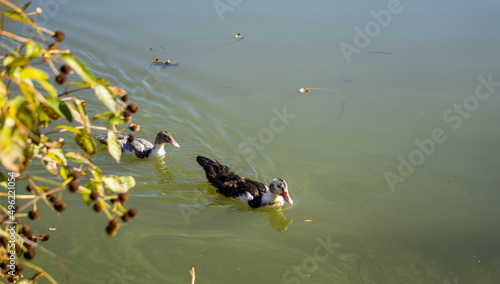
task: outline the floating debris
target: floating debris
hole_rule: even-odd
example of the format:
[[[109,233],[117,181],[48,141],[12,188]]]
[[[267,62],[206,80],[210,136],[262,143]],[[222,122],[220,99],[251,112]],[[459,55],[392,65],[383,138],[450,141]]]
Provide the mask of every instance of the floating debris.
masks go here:
[[[366,54],[368,55],[373,54],[382,54],[389,55],[393,54],[391,52],[375,51],[370,51]]]
[[[305,222],[311,222],[313,220],[308,219],[306,220],[303,221]]]
[[[331,89],[317,88],[300,88],[298,92],[302,94],[308,92],[310,90],[321,90],[333,92],[338,92],[336,91]]]
[[[351,83],[355,83],[355,81],[347,79],[346,79],[341,76],[340,79],[345,82]]]
[[[192,278],[191,283],[191,284],[195,284],[195,269],[196,268],[192,267],[190,269],[190,274]]]
[[[233,37],[242,39],[245,37],[243,36],[239,33],[236,33],[238,34]]]
[[[176,66],[179,64],[176,62],[172,62],[171,60],[161,61],[158,59],[152,59],[151,62],[156,63],[168,65],[172,65]]]

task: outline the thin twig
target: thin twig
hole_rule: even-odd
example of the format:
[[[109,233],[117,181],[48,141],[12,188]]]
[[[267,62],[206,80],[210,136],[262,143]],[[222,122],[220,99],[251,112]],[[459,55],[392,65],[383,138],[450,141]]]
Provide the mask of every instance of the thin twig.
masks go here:
[[[23,238],[23,242],[27,243],[27,244],[31,245],[36,248],[39,249],[46,254],[55,259],[56,259],[56,261],[63,271],[66,277],[67,284],[68,283],[70,283],[70,280],[69,275],[64,265],[57,255],[44,247],[36,243],[25,238]]]
[[[90,87],[82,87],[80,88],[79,88],[67,91],[60,94],[57,96],[59,97],[75,92],[80,91],[86,89],[90,89]]]
[[[0,35],[5,36],[17,41],[22,42],[26,42],[24,43],[31,41],[30,39],[15,35],[15,34],[9,32],[4,30],[0,30]]]

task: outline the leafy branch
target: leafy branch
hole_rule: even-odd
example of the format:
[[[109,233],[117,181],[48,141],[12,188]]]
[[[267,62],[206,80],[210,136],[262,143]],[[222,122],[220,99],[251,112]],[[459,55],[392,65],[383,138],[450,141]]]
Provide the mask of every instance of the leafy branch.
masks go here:
[[[67,49],[60,49],[59,44],[65,39],[62,31],[52,31],[37,25],[30,16],[42,13],[39,7],[32,13],[25,12],[31,2],[20,8],[8,0],[0,0],[6,11],[1,14],[0,44],[0,162],[5,170],[0,170],[0,184],[10,192],[0,192],[0,198],[7,198],[10,202],[0,203],[0,210],[6,215],[0,214],[0,277],[14,283],[25,277],[21,273],[23,265],[34,271],[34,275],[22,283],[35,283],[36,279],[44,277],[52,283],[57,282],[40,267],[30,262],[39,250],[55,258],[66,274],[64,267],[56,255],[36,243],[49,240],[50,234],[34,234],[31,228],[22,222],[27,217],[36,221],[42,217],[38,207],[44,204],[57,215],[64,211],[67,205],[63,198],[67,192],[80,194],[85,204],[96,212],[103,214],[109,221],[105,231],[111,236],[117,233],[122,221],[127,222],[138,215],[135,207],[127,210],[124,206],[128,199],[128,190],[135,186],[135,179],[131,176],[104,175],[99,167],[89,158],[98,151],[91,134],[93,130],[107,131],[108,137],[108,151],[117,162],[121,161],[121,149],[115,134],[128,130],[139,130],[139,125],[132,123],[131,110],[133,104],[127,105],[129,97],[123,88],[113,86],[106,80],[95,76],[85,63],[78,59]],[[86,108],[89,99],[79,93],[84,90],[91,90],[107,111],[89,117]],[[32,31],[26,37],[4,29],[4,20],[10,20],[19,25],[28,25]],[[16,178],[28,181],[26,189],[29,194],[21,194],[17,188],[15,193],[11,195],[11,183]],[[52,178],[30,174],[29,169],[33,163],[43,165]],[[66,140],[58,135],[64,132],[70,132],[79,150],[66,149]],[[92,125],[96,121],[103,121],[105,126]],[[14,263],[8,259],[10,253],[15,254]],[[28,200],[18,206],[19,200]],[[15,243],[10,242],[14,235]]]

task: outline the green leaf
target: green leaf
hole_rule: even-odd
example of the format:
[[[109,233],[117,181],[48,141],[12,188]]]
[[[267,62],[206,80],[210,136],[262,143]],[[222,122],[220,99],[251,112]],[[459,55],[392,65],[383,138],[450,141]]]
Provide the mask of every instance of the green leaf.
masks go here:
[[[66,129],[67,130],[76,134],[76,133],[80,133],[80,129],[77,129],[73,127],[65,125],[58,125],[60,126],[56,126],[56,128]]]
[[[90,164],[92,163],[90,158],[86,155],[82,153],[78,152],[67,152],[66,154],[66,158],[73,160],[74,162],[81,163],[85,163]]]
[[[125,123],[127,121],[121,116],[115,116],[114,114],[109,118],[108,123],[113,128],[117,127],[115,126],[117,125],[121,125]]]
[[[54,161],[50,161],[42,160],[42,163],[47,170],[48,171],[55,176],[59,175],[58,174],[58,172],[57,163]]]
[[[36,80],[52,97],[57,98],[57,92],[53,85],[46,80],[49,79],[49,75],[40,69],[31,67],[29,67],[27,68],[22,69],[19,75],[22,81],[23,80],[28,80],[26,79]]]
[[[8,187],[7,178],[1,171],[0,174],[0,185],[6,188],[7,189]]]
[[[108,151],[112,157],[116,160],[117,163],[119,163],[121,156],[122,153],[120,144],[119,143],[115,133],[111,131],[108,131],[107,137],[107,141]]]
[[[42,103],[40,103],[39,114],[39,120],[42,121],[43,121],[44,117],[42,117],[41,118],[40,113],[43,113],[48,119],[49,122],[51,118],[57,120],[62,117],[61,116],[57,110],[52,107],[51,106],[50,104]]]
[[[73,71],[77,73],[82,79],[92,87],[96,85],[96,81],[92,73],[84,63],[70,54],[65,54],[61,56],[62,60],[71,67]]]
[[[46,128],[50,124],[51,120],[51,119],[45,111],[41,108],[38,108],[37,112],[38,116],[38,125],[43,127]]]
[[[113,113],[108,111],[107,112],[99,113],[100,114],[96,114],[91,118],[94,120],[101,119],[105,119],[110,117],[113,116]]]
[[[7,11],[2,14],[14,20],[28,24],[34,24],[33,20],[26,16],[26,15],[13,11]]]
[[[44,51],[44,49],[40,44],[33,41],[30,41],[26,43],[26,46],[25,57],[33,59],[34,58],[36,58],[42,55]]]
[[[88,207],[89,206],[93,203],[93,201],[90,197],[90,193],[86,191],[85,191],[81,193],[82,198]],[[86,185],[85,187],[87,187]]]
[[[72,122],[72,114],[65,101],[60,101],[59,108],[59,109],[61,112],[66,118],[69,122]]]
[[[31,3],[31,1],[27,2],[22,8],[22,11],[24,11],[28,8]]]
[[[89,83],[83,82],[69,82],[68,85],[73,85],[81,87],[87,88],[91,87]]]
[[[85,129],[81,129],[79,133],[75,133],[75,140],[82,150],[83,150],[88,154],[95,154],[97,151],[95,142],[90,135]]]
[[[121,181],[127,188],[127,190],[128,190],[134,187],[136,184],[135,178],[131,176],[121,176],[119,177]]]
[[[9,68],[8,73],[9,76],[11,76],[13,71],[15,71],[14,69],[15,67],[19,67],[27,65],[30,61],[30,59],[29,58],[21,57],[17,57],[13,55],[9,55],[4,59],[3,64],[5,67]]]
[[[6,117],[3,123],[2,128],[0,131],[0,158],[2,165],[10,171],[18,172],[22,172],[24,169],[24,167],[27,163],[27,156],[29,152],[28,146],[26,141],[27,137],[21,134],[19,130],[16,126],[15,122],[11,117]]]
[[[117,112],[117,104],[116,97],[106,86],[99,84],[95,86],[95,93],[96,95],[103,104],[111,111],[116,114]]]
[[[67,166],[67,161],[61,149],[50,149],[46,156],[50,158],[60,165],[63,166]]]
[[[61,167],[60,170],[60,175],[64,180],[68,179],[68,178],[72,171],[67,167],[65,166],[66,167]]]
[[[105,184],[107,189],[113,193],[117,193],[126,192],[135,185],[135,179],[131,176],[127,176],[121,177],[114,175],[103,176],[104,185]]]
[[[61,115],[62,116],[65,116],[68,121],[72,122],[72,116],[71,112],[65,102],[59,99],[60,98],[47,97],[46,100],[47,105],[50,106],[52,111],[56,113],[59,117],[55,118],[51,116],[51,114],[44,109],[51,118],[55,119],[59,119]]]

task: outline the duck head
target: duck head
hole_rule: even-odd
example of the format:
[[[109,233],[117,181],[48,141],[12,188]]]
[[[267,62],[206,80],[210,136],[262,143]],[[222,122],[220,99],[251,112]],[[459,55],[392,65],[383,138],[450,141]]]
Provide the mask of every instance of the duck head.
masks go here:
[[[178,148],[180,147],[178,143],[174,140],[171,134],[167,131],[162,131],[158,133],[155,140],[155,145],[162,145],[166,143],[170,144],[175,147]]]
[[[293,201],[290,197],[288,191],[287,183],[282,179],[280,178],[276,178],[271,181],[269,188],[270,192],[275,195],[283,197],[284,200],[290,204],[293,205]]]

